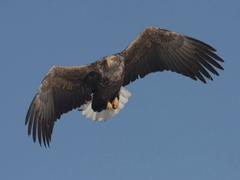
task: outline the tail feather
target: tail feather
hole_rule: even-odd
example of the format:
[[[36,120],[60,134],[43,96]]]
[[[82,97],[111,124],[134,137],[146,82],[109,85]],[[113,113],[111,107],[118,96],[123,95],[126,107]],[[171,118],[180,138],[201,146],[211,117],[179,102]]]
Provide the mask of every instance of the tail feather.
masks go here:
[[[99,112],[95,112],[94,114],[93,112],[92,120],[95,121],[99,118],[100,113]]]
[[[87,119],[92,118],[93,121],[96,121],[98,118],[100,122],[103,121],[105,121],[119,113],[120,110],[124,108],[125,104],[128,102],[128,98],[132,95],[131,94],[128,90],[123,87],[121,87],[119,95],[119,107],[116,109],[111,110],[113,111],[105,110],[107,109],[100,111],[102,112],[94,112],[92,108],[92,100],[87,102],[87,103],[81,106],[78,110],[82,111],[82,115],[86,116]]]

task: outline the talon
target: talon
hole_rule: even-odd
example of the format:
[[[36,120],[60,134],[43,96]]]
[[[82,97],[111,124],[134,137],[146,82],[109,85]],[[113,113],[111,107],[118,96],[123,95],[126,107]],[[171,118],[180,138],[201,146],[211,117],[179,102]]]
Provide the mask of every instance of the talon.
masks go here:
[[[113,102],[112,102],[114,109],[117,109],[119,106],[119,102],[117,97],[116,96]]]
[[[107,109],[110,111],[114,110],[113,109],[112,105],[109,101],[107,104]]]

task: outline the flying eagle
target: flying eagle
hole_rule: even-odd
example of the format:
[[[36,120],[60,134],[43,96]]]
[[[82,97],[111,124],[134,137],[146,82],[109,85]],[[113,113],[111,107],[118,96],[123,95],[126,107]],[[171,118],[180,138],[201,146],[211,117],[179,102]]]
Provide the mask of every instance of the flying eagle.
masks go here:
[[[61,115],[78,107],[86,117],[94,120],[105,121],[109,118],[117,114],[124,106],[131,94],[131,93],[123,87],[134,81],[139,77],[142,78],[148,74],[159,71],[169,70],[189,77],[196,81],[198,79],[205,83],[204,75],[207,79],[213,80],[208,71],[218,76],[218,72],[211,65],[223,70],[223,67],[215,61],[225,62],[219,56],[214,53],[215,49],[205,43],[190,37],[159,28],[155,27],[146,27],[126,49],[119,53],[107,56],[91,64],[80,66],[67,67],[59,66],[53,66],[48,72],[44,78],[28,110],[26,117],[25,124],[28,124],[28,136],[32,131],[34,143],[36,140],[36,130],[38,135],[39,144],[49,145],[55,122],[60,119]]]

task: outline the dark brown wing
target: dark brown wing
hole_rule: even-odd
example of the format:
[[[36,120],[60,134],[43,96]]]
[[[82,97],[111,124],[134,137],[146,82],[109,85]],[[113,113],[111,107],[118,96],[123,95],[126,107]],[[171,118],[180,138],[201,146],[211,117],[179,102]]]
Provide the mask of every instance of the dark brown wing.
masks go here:
[[[54,124],[57,119],[59,119],[62,114],[80,106],[91,99],[91,95],[92,89],[84,84],[83,81],[86,75],[93,70],[91,64],[84,66],[69,67],[53,66],[49,71],[42,82],[31,104],[27,113],[26,118],[25,124],[29,123],[28,124],[28,135],[30,135],[32,130],[34,143],[36,140],[36,132],[38,129],[38,139],[41,146],[41,138],[46,146],[46,141],[49,147],[49,142],[50,142]]]
[[[152,27],[146,27],[137,37],[126,49],[120,53],[125,59],[125,76],[124,80],[123,85],[124,86],[136,80],[139,76],[142,78],[148,74],[152,72],[168,70],[171,70],[172,72],[176,72],[189,77],[195,80],[199,79],[206,84],[206,82],[203,75],[208,78],[212,80],[212,78],[206,70],[207,69],[216,75],[219,75],[217,71],[211,65],[223,70],[222,66],[217,63],[216,60],[224,62],[221,58],[211,51],[216,51],[215,49],[208,45],[198,40],[179,34],[166,30],[160,28]]]

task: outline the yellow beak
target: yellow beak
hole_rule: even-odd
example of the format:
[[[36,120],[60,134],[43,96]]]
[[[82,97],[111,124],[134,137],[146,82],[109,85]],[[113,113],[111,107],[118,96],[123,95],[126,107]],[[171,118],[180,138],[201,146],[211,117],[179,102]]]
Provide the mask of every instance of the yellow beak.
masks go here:
[[[108,60],[107,62],[108,64],[109,69],[110,68],[112,64],[111,60]]]

